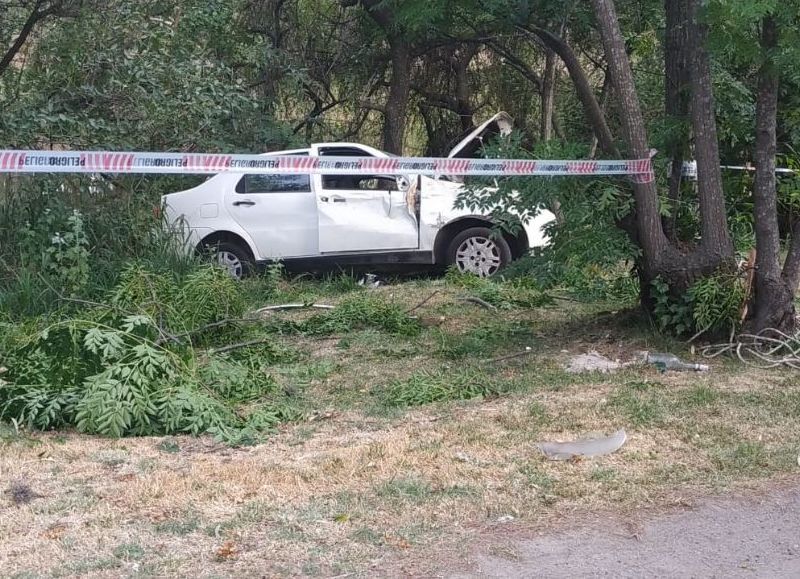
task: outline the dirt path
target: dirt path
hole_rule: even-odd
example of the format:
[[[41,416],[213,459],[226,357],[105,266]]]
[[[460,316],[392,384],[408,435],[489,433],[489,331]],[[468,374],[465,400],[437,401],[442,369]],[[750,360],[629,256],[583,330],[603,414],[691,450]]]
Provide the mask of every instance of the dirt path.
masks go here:
[[[667,577],[752,577],[779,578],[800,577],[800,484],[765,496],[704,502],[698,508],[653,519],[647,522],[606,519],[582,529],[540,536],[532,539],[510,539],[476,554],[473,568],[469,572],[450,575],[452,579],[470,577],[612,577],[616,578]]]

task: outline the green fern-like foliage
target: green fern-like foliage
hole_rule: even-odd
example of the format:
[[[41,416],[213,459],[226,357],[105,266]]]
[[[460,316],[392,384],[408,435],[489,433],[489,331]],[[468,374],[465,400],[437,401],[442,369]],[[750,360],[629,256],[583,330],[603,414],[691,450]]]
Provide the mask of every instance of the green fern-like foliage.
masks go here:
[[[72,427],[82,432],[113,437],[183,433],[198,435],[207,432],[234,444],[252,443],[261,439],[283,421],[296,418],[298,414],[283,410],[287,406],[264,365],[281,357],[275,348],[272,356],[262,356],[269,344],[220,356],[210,351],[200,357],[186,341],[164,340],[165,333],[184,328],[195,328],[225,318],[241,316],[245,306],[240,287],[222,271],[202,266],[180,283],[139,266],[132,266],[125,271],[117,288],[111,293],[111,306],[82,312],[79,316],[48,325],[44,322],[0,326],[0,356],[6,369],[0,377],[0,420],[11,419],[33,430]]]

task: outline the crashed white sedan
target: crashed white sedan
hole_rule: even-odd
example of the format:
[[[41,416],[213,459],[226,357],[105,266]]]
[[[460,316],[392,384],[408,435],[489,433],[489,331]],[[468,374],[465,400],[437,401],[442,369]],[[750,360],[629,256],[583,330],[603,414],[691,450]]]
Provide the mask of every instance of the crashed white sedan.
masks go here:
[[[281,261],[289,265],[312,268],[320,265],[345,266],[403,264],[455,265],[459,270],[485,277],[492,276],[514,259],[547,242],[542,227],[555,217],[543,210],[535,220],[523,224],[516,233],[498,234],[490,216],[454,208],[456,199],[464,184],[455,179],[433,178],[417,175],[369,175],[239,174],[225,173],[212,177],[197,187],[164,196],[162,202],[168,224],[180,223],[188,235],[188,247],[210,253],[236,277],[243,277],[258,263]],[[468,158],[480,153],[484,138],[511,130],[512,121],[507,114],[500,112],[460,142],[450,153],[450,158]],[[306,149],[267,153],[271,155],[389,157],[386,153],[362,144],[344,143],[313,144]]]

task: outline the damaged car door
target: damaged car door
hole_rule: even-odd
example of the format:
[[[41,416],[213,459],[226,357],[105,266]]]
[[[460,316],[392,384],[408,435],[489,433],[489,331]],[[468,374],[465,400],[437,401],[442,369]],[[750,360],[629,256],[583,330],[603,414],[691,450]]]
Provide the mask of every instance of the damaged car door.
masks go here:
[[[374,252],[417,249],[419,245],[419,229],[413,207],[409,207],[406,196],[410,180],[404,176],[386,175],[314,175],[313,179],[316,196],[320,253]],[[369,151],[350,145],[336,146],[319,145],[311,153],[322,156],[372,156]]]

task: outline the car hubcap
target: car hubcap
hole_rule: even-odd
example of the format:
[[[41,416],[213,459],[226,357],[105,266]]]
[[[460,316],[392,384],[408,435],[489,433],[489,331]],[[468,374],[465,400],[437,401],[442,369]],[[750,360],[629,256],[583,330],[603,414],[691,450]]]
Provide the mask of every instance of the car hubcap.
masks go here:
[[[501,252],[498,246],[493,240],[482,237],[472,237],[465,240],[459,247],[456,253],[456,264],[460,272],[471,273],[483,277],[489,277],[495,274],[500,268],[502,264]]]
[[[219,265],[228,270],[231,276],[237,279],[241,279],[243,274],[243,265],[240,259],[233,253],[225,251],[220,251],[216,253],[216,261]]]

